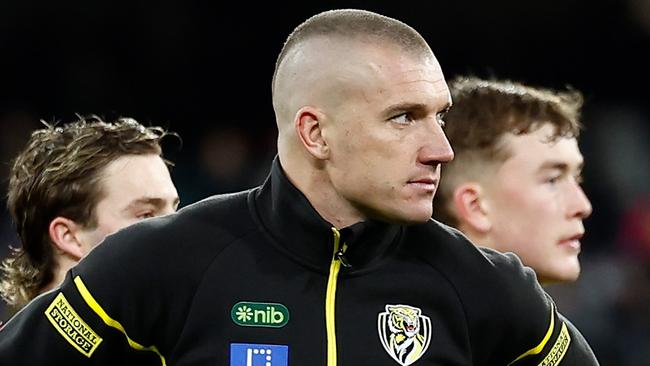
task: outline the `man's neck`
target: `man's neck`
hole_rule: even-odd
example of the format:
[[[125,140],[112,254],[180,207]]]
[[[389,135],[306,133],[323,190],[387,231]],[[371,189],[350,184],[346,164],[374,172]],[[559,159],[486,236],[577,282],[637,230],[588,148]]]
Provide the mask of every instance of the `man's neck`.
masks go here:
[[[78,263],[78,261],[73,259],[66,255],[63,255],[56,258],[55,260],[53,277],[52,280],[40,289],[39,294],[46,292],[60,285],[63,281],[68,270]]]

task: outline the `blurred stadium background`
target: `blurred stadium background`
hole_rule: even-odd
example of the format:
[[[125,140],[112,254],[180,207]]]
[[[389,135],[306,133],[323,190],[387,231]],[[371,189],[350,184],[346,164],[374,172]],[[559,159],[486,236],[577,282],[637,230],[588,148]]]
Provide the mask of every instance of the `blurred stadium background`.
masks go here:
[[[184,206],[212,194],[248,188],[261,181],[275,152],[275,129],[270,93],[270,83],[276,57],[286,36],[297,24],[317,12],[333,8],[350,7],[372,10],[403,20],[420,31],[430,43],[449,78],[461,74],[514,79],[534,85],[559,88],[569,85],[583,91],[586,97],[581,144],[586,160],[584,188],[594,204],[594,213],[586,222],[587,234],[583,241],[584,274],[576,284],[548,287],[563,312],[579,326],[593,346],[603,366],[650,365],[650,92],[650,0],[557,0],[437,1],[320,1],[265,4],[276,9],[268,12],[248,2],[222,4],[208,1],[92,1],[51,2],[30,0],[5,0],[0,3],[0,189],[5,195],[8,164],[40,120],[68,122],[78,114],[95,113],[105,117],[130,116],[146,124],[162,125],[181,134],[184,143],[167,145],[167,157],[177,164],[172,173]],[[8,246],[18,244],[5,209],[0,210],[0,257],[6,255]]]

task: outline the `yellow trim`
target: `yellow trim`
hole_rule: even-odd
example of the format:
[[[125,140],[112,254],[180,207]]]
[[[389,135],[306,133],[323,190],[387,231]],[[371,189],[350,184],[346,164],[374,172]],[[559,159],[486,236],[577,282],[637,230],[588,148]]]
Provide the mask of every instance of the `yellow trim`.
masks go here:
[[[334,236],[334,247],[332,259],[330,266],[327,288],[325,306],[326,325],[327,337],[327,366],[337,366],[337,350],[335,324],[335,303],[338,275],[341,264],[336,255],[339,250],[340,244],[340,233],[336,228],[332,227],[332,231]],[[347,245],[343,244],[342,249],[343,253],[347,249]]]
[[[552,334],[554,329],[554,312],[555,314],[554,304],[552,304],[550,314],[550,324],[548,329],[544,337],[540,343],[535,347],[527,351],[508,364],[509,366],[520,360],[525,357],[538,354],[542,351]]]
[[[558,337],[554,345],[551,350],[543,360],[543,361],[538,364],[538,366],[555,366],[559,364],[562,360],[565,355],[568,348],[570,344],[571,340],[567,327],[565,323],[562,323],[562,328]]]
[[[86,287],[81,278],[78,275],[74,280],[78,290],[85,301],[88,305],[103,321],[107,325],[120,331],[125,336],[130,347],[140,351],[150,351],[156,353],[161,360],[162,366],[166,366],[166,361],[163,355],[159,351],[156,346],[148,346],[146,347],[136,342],[129,337],[124,328],[119,322],[111,318],[97,302]]]

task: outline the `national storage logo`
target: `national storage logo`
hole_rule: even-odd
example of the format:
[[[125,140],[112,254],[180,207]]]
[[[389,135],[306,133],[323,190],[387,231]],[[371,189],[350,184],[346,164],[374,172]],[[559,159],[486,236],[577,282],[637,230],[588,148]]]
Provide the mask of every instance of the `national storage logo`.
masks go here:
[[[280,328],[285,326],[289,320],[289,311],[284,305],[277,303],[240,302],[231,307],[231,317],[234,323],[241,326],[256,327],[265,327]]]
[[[54,327],[70,344],[87,357],[90,357],[102,341],[102,338],[85,322],[81,318],[77,312],[72,307],[63,294],[59,293],[52,303],[48,307],[45,312],[46,317]]]

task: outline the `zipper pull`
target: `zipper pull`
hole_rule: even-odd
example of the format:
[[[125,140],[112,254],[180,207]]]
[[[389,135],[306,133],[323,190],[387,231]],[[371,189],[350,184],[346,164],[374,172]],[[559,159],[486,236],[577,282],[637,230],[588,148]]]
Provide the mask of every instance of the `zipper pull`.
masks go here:
[[[348,268],[352,267],[351,266],[346,257],[345,258],[344,248],[341,248],[336,254],[336,258],[339,260],[343,267]]]
[[[331,227],[332,231],[334,235],[334,259],[338,260],[344,268],[350,268],[351,264],[347,260],[345,256],[345,252],[347,249],[347,244],[343,242],[343,245],[339,246],[341,237],[340,233],[335,227]]]

